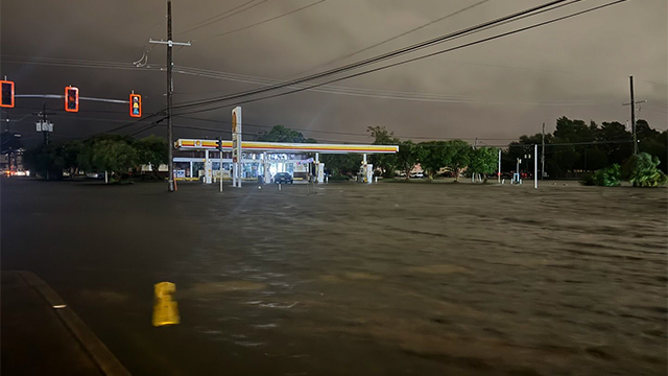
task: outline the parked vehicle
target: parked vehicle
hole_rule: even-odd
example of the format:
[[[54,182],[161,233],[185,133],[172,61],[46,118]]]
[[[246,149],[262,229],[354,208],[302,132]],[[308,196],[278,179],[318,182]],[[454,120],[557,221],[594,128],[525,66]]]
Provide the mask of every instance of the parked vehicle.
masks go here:
[[[424,173],[422,172],[414,172],[410,174],[410,178],[417,178],[419,179],[424,178]]]
[[[277,184],[293,184],[293,178],[290,174],[285,172],[281,172],[274,175],[274,183]]]
[[[104,179],[105,177],[105,172],[89,172],[84,176],[89,179]]]

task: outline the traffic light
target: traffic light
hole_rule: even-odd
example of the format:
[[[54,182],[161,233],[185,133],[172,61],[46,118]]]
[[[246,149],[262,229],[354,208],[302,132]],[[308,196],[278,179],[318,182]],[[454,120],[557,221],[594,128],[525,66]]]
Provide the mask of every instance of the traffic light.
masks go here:
[[[142,115],[142,108],[141,95],[137,94],[130,94],[130,116],[133,117],[141,117]]]
[[[1,96],[0,107],[7,108],[14,108],[14,82],[12,81],[0,80],[1,90]]]
[[[65,88],[65,110],[68,112],[78,112],[79,108],[79,88],[69,86]]]

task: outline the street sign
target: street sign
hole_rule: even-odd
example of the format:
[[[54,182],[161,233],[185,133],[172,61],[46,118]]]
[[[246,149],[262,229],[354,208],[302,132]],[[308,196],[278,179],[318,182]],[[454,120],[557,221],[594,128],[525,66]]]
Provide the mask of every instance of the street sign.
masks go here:
[[[1,96],[0,107],[5,108],[14,108],[14,94],[15,96],[14,89],[15,85],[13,81],[0,80],[1,92]]]
[[[53,132],[53,123],[51,123],[47,121],[39,120],[41,121],[36,122],[36,131],[39,132]]]
[[[137,94],[130,94],[130,116],[133,117],[141,117],[142,115],[142,108],[141,95]]]
[[[65,88],[65,111],[70,112],[78,112],[79,108],[79,88],[69,86]]]

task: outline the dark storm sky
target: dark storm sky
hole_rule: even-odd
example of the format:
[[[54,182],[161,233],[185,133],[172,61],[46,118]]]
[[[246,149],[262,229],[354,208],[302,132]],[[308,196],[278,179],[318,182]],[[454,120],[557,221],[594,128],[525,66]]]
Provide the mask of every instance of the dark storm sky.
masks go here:
[[[382,125],[405,137],[514,138],[521,134],[539,132],[543,121],[552,132],[556,118],[563,115],[588,120],[626,122],[630,108],[620,105],[628,100],[628,75],[636,76],[636,98],[649,100],[638,115],[660,130],[668,128],[667,27],[668,10],[666,0],[632,0],[612,7],[516,35],[357,78],[338,82],[324,92],[304,92],[243,105],[245,123],[271,125],[280,124],[306,130],[303,134],[324,141],[369,141],[364,132],[368,125]],[[323,64],[471,5],[475,0],[329,0],[285,17],[221,37],[212,36],[291,11],[317,0],[267,0],[247,11],[185,34],[189,27],[245,2],[245,0],[174,0],[173,7],[175,41],[193,40],[193,46],[175,51],[175,65],[252,76],[251,80],[294,78]],[[1,15],[2,73],[17,83],[17,94],[61,94],[68,83],[79,87],[82,96],[126,99],[132,89],[144,96],[144,114],[156,111],[165,104],[165,73],[153,70],[132,69],[130,63],[140,58],[148,38],[166,38],[166,1],[158,0],[2,0]],[[486,3],[335,64],[329,68],[411,44],[546,2],[542,0],[491,0]],[[55,124],[54,138],[62,140],[85,136],[117,127],[130,120],[126,106],[81,102],[79,114],[59,114],[51,119]],[[243,82],[175,73],[175,102],[253,89],[261,86]],[[601,4],[608,0],[585,0],[581,3],[497,29],[507,30]],[[42,100],[22,99],[9,115],[18,120],[41,106]],[[34,129],[34,116],[11,124],[12,130],[22,131],[26,140],[40,140]],[[175,124],[229,130],[229,124],[176,118]],[[150,67],[165,65],[165,46],[154,46],[147,55]],[[176,137],[216,137],[216,132],[177,128]],[[221,110],[193,115],[201,118],[230,120],[231,106]],[[430,52],[496,33],[496,29],[423,51]],[[398,92],[420,93],[416,100],[390,99]],[[165,127],[157,127],[138,135],[166,134]],[[47,105],[57,111],[63,108],[61,101],[49,100]],[[137,124],[119,132],[129,134],[145,127]],[[243,133],[253,134],[264,129],[247,125]],[[55,66],[61,59],[80,67]],[[91,62],[107,64],[105,68],[90,68]],[[109,68],[110,64],[131,69]],[[340,132],[345,134],[320,133],[316,131]],[[348,88],[371,90],[352,92]]]

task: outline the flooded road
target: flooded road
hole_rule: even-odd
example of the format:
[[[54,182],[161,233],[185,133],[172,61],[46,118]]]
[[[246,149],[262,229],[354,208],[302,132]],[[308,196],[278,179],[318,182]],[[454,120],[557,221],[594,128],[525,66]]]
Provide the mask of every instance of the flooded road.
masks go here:
[[[31,270],[50,283],[134,375],[666,375],[668,190],[566,186],[546,184],[538,192],[529,187],[459,184],[320,185],[316,195],[307,195],[306,186],[231,189],[219,194],[217,186],[181,185],[178,193],[168,194],[163,184],[106,186],[84,183],[51,183],[20,181],[2,181],[2,270]],[[176,283],[181,324],[157,329],[151,325],[154,283],[165,281]]]

